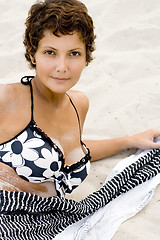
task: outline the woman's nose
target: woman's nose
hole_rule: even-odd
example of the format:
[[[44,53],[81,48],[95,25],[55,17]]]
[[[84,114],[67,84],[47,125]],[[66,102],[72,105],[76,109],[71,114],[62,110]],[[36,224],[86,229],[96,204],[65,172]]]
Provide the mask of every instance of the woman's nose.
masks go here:
[[[57,58],[56,71],[59,72],[63,72],[63,73],[67,71],[67,61],[65,57],[63,56]]]

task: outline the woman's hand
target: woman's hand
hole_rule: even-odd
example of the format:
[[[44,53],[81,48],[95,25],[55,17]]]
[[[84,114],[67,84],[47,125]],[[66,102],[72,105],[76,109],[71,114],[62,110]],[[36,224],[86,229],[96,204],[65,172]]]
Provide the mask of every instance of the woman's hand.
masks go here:
[[[160,130],[155,129],[152,129],[145,131],[135,135],[128,137],[129,143],[129,148],[138,148],[145,149],[160,148],[160,143],[156,143],[154,142],[154,138],[158,137],[159,135],[160,137]]]
[[[153,139],[159,136],[160,136],[160,130],[152,129],[151,129],[144,132],[131,136],[124,137],[112,139],[102,140],[91,140],[85,141],[85,142],[87,146],[90,150],[92,159],[90,161],[94,161],[109,157],[116,154],[121,151],[128,149],[133,148],[147,149],[160,148],[160,143],[155,143]]]

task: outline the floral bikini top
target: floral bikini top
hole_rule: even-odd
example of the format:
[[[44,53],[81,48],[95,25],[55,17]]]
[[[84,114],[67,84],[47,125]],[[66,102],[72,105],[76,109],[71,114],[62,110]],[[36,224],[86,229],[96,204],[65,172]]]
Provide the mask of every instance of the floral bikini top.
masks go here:
[[[79,161],[74,164],[65,167],[65,160],[62,152],[56,144],[39,128],[34,120],[33,115],[33,91],[31,81],[33,77],[28,76],[21,79],[21,83],[26,85],[30,84],[31,100],[31,120],[27,126],[23,130],[10,140],[0,144],[0,162],[4,163],[13,168],[20,177],[30,182],[35,183],[41,183],[46,181],[50,181],[54,182],[57,193],[58,196],[63,197],[65,193],[70,193],[87,177],[90,167],[90,160],[91,158],[89,150],[81,140],[80,141],[83,148],[86,153],[84,157]],[[79,124],[79,130],[80,128],[80,121],[79,116],[77,110],[70,97],[68,96],[76,112]],[[81,136],[81,129],[80,134]]]

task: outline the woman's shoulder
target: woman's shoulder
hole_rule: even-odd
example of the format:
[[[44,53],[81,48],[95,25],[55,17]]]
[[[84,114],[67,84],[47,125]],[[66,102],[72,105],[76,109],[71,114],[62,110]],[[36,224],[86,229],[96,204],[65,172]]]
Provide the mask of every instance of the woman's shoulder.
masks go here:
[[[84,93],[80,91],[79,91],[72,90],[68,91],[68,93],[72,100],[76,105],[78,108],[83,108],[84,110],[88,110],[89,106],[89,102],[88,98]]]
[[[72,100],[80,116],[82,123],[84,122],[85,118],[89,108],[89,101],[87,96],[82,92],[80,91],[70,90],[67,92],[70,97]]]
[[[22,89],[23,87],[21,83],[13,83],[9,84],[0,84],[0,104],[2,108],[3,104],[6,106],[6,104],[8,104],[12,102],[12,103],[18,99],[18,98],[22,93]]]
[[[0,102],[1,104],[9,102],[12,97],[13,93],[13,84],[0,84]]]

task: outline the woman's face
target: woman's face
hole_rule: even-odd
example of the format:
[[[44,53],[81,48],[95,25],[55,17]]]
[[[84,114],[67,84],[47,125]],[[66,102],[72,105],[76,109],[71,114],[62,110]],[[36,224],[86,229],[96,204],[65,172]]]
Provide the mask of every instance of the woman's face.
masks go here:
[[[46,31],[43,38],[39,42],[38,48],[35,54],[36,74],[36,78],[39,82],[52,91],[56,93],[64,93],[74,86],[78,81],[80,77],[81,73],[83,69],[86,65],[86,50],[85,45],[82,41],[77,33],[70,35],[60,35],[60,37],[53,35],[50,31]]]

